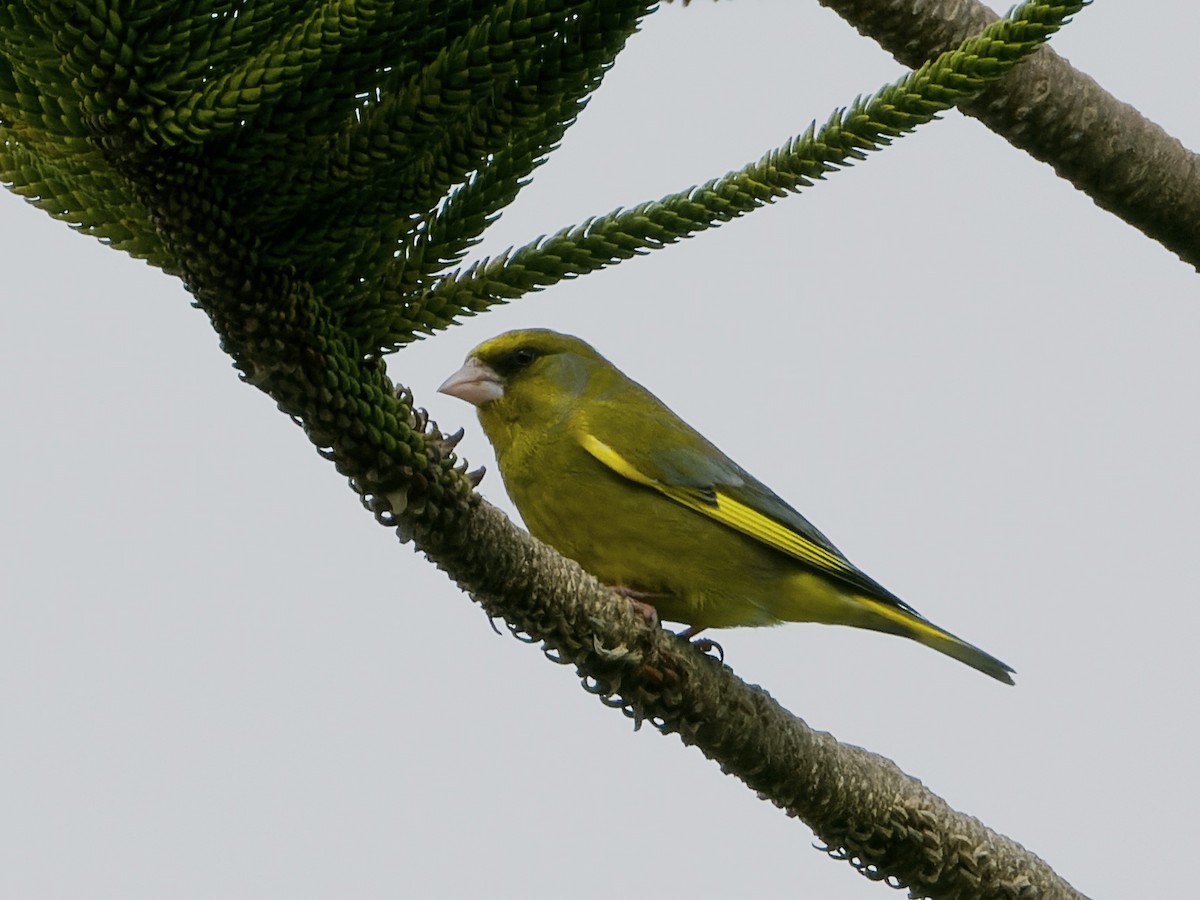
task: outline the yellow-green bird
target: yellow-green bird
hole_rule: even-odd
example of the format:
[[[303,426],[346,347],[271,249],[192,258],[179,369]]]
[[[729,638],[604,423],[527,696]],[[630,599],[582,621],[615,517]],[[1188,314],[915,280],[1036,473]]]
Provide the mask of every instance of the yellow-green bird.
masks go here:
[[[807,621],[854,626],[908,637],[1011,685],[1011,667],[935,625],[857,568],[810,522],[582,340],[546,329],[507,332],[474,348],[463,366],[438,389],[475,405],[485,433],[494,448],[504,484],[530,532],[604,582],[651,604],[662,618],[688,624],[687,637],[703,629]]]

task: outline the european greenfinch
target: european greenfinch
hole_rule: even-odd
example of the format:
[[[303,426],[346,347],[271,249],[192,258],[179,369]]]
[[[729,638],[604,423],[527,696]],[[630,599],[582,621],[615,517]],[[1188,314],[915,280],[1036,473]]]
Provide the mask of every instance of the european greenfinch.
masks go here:
[[[531,533],[626,595],[649,603],[663,619],[687,624],[689,637],[703,629],[806,621],[853,626],[908,637],[1011,685],[1011,667],[932,623],[856,567],[804,517],[581,339],[546,330],[509,331],[478,346],[439,390],[475,405],[483,430],[493,446],[504,485]]]

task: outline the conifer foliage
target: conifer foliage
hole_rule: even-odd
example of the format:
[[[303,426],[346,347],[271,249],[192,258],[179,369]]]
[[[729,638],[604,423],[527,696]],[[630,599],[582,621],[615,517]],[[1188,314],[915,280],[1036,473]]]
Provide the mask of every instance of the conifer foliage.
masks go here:
[[[361,346],[387,350],[503,300],[665,245],[762,205],[874,150],[997,79],[1048,37],[1080,4],[1025,3],[1007,20],[870,98],[862,98],[746,168],[677,194],[587,221],[462,273],[450,271],[558,143],[652,4],[643,0],[424,0],[420,2],[200,2],[25,2],[0,6],[0,179],[56,217],[169,271],[182,272],[147,204],[144,182],[207,194],[207,211],[260,268],[285,268],[311,287]]]

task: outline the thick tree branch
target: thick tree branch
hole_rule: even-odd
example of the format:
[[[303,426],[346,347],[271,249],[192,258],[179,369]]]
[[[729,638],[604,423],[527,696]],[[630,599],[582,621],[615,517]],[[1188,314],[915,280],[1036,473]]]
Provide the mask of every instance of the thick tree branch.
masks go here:
[[[1118,100],[1045,45],[1011,73],[960,108],[1017,147],[1047,164],[1100,205],[1200,270],[1200,157],[1130,106]],[[913,68],[975,34],[999,17],[977,0],[819,0],[906,65]]]
[[[766,799],[806,822],[836,857],[846,858],[868,875],[910,888],[913,895],[943,898],[1075,898],[1081,896],[1038,857],[969,816],[959,813],[889,760],[810,728],[758,687],[746,684],[729,669],[665,630],[650,627],[621,600],[577,567],[511,524],[499,511],[478,499],[454,536],[416,534],[418,545],[493,615],[504,618],[514,630],[542,643],[555,660],[575,665],[586,687],[639,722],[649,721],[665,733],[675,733]]]

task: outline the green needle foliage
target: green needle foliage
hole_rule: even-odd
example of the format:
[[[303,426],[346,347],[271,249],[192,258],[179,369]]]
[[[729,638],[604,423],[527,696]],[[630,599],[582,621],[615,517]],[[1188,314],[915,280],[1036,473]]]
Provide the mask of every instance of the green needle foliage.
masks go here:
[[[250,247],[254,265],[294,271],[337,316],[349,339],[364,349],[389,350],[495,304],[671,243],[800,189],[924,123],[1001,76],[1051,35],[1081,4],[1025,3],[981,35],[833,116],[743,169],[656,201],[600,216],[463,270],[450,271],[558,143],[652,4],[643,0],[407,0],[403,2],[26,2],[0,6],[0,179],[57,218],[170,272],[182,272],[136,186],[139,172],[116,159],[141,155],[141,169],[202,172],[213,215]]]
[[[461,316],[664,246],[723,223],[805,187],[937,117],[939,113],[976,94],[1031,53],[1084,4],[1052,5],[1025,3],[980,35],[931,61],[868,98],[857,98],[847,109],[836,111],[819,130],[815,126],[741,169],[658,200],[599,216],[440,278],[415,303],[400,285],[387,285],[392,301],[379,307],[385,314],[405,296],[404,319],[391,318],[377,327],[386,343],[401,343],[415,336],[408,323],[417,318],[426,328],[442,328]]]

